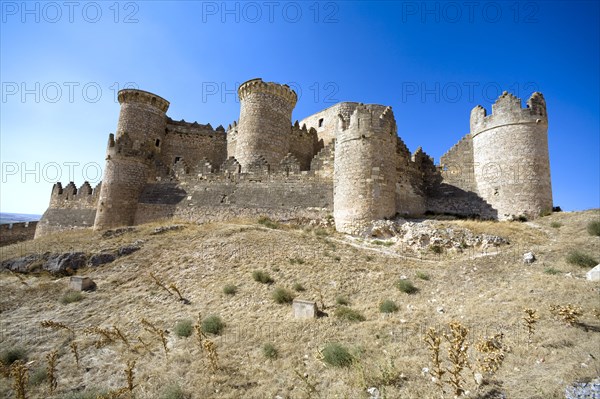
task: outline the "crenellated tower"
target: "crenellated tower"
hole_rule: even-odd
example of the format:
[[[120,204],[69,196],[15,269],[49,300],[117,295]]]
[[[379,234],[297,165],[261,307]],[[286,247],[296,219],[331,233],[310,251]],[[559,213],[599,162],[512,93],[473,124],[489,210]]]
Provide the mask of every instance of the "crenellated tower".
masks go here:
[[[237,136],[235,148],[235,157],[241,165],[243,171],[247,171],[249,166],[257,161],[257,157],[263,157],[271,168],[279,164],[284,157],[288,154],[290,146],[291,124],[291,115],[297,101],[297,94],[286,85],[263,81],[259,78],[248,81],[239,86],[238,93],[240,101],[240,116],[237,128]]]
[[[351,234],[362,234],[369,222],[394,216],[396,212],[395,201],[397,129],[391,108],[379,105],[358,105],[347,120],[340,113],[338,120],[334,166],[334,214],[336,230]]]
[[[473,159],[475,171],[475,182],[478,194],[497,211],[497,218],[501,220],[522,215],[536,217],[552,210],[553,205],[550,175],[548,143],[548,121],[544,96],[538,92],[533,93],[527,102],[527,108],[521,108],[521,100],[505,91],[492,106],[492,114],[487,116],[484,107],[478,106],[471,111],[470,126],[473,149]]]
[[[116,135],[111,134],[109,138],[103,182],[101,188],[94,225],[94,229],[103,229],[133,224],[140,195],[153,172],[154,163],[163,141],[167,122],[166,112],[169,106],[169,102],[154,94],[142,90],[126,89],[118,92],[118,99],[121,106]]]

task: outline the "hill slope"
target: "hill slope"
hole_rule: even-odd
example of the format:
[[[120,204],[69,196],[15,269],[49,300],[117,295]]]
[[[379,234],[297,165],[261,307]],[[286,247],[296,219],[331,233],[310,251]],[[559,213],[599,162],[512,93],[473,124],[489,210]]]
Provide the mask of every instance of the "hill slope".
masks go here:
[[[32,375],[39,374],[28,386],[29,398],[84,397],[86,392],[115,390],[128,385],[124,371],[127,361],[134,360],[135,398],[157,398],[178,386],[190,398],[368,398],[367,388],[375,387],[389,398],[440,398],[440,391],[431,378],[434,367],[423,337],[429,327],[448,331],[448,323],[453,320],[468,328],[469,361],[477,372],[477,340],[503,333],[504,361],[494,375],[483,374],[483,383],[478,387],[470,370],[462,372],[470,398],[564,398],[564,387],[578,380],[589,380],[600,375],[600,285],[584,280],[587,269],[566,263],[565,254],[573,248],[600,258],[600,239],[586,233],[587,222],[598,219],[598,210],[573,213],[559,213],[528,223],[453,221],[435,221],[437,229],[469,229],[475,233],[497,234],[511,244],[452,251],[435,249],[413,252],[395,240],[355,240],[328,230],[247,221],[201,225],[181,224],[182,228],[155,233],[160,224],[138,226],[109,236],[90,231],[66,233],[3,248],[1,261],[33,253],[80,251],[87,254],[111,251],[133,243],[142,249],[104,265],[78,270],[77,274],[92,277],[98,289],[83,293],[81,301],[61,304],[70,278],[39,274],[0,273],[1,349],[24,348]],[[188,319],[194,323],[199,316],[219,315],[225,324],[221,335],[207,335],[216,346],[219,368],[214,371],[196,336],[177,337],[175,323]],[[276,304],[271,296],[276,287],[292,288],[297,283],[306,289],[294,294],[301,299],[315,300],[327,315],[311,321],[294,320],[290,305]],[[333,341],[348,347],[355,360],[349,368],[329,367],[323,360],[323,347]],[[58,350],[56,395],[47,394],[48,381],[41,381],[47,353]],[[579,305],[584,313],[573,327],[551,314],[551,305]],[[522,320],[525,308],[536,308],[539,319],[530,344]],[[334,316],[341,302],[365,316],[365,321],[353,322]],[[116,326],[128,343],[113,333],[111,342],[97,348],[94,344],[103,335],[86,329],[98,327],[112,332]],[[395,287],[400,278],[410,279],[419,291],[409,295]],[[12,397],[11,380],[0,375],[0,397]],[[252,278],[254,270],[266,271],[275,283],[263,285]],[[396,313],[381,313],[378,306],[385,300],[392,300],[399,308]],[[73,332],[40,327],[44,319],[67,325]],[[167,355],[158,334],[142,322],[142,318],[165,332]],[[278,357],[270,359],[263,355],[263,345],[269,343],[277,349]],[[529,266],[522,262],[523,252],[533,251],[538,260]],[[236,285],[237,293],[229,296],[222,291],[226,284]],[[77,367],[70,345],[74,338],[80,359]],[[448,367],[446,342],[442,342],[442,364]],[[182,302],[170,284],[174,283],[186,301]],[[151,273],[172,292],[157,285]],[[447,384],[445,397],[453,397]]]

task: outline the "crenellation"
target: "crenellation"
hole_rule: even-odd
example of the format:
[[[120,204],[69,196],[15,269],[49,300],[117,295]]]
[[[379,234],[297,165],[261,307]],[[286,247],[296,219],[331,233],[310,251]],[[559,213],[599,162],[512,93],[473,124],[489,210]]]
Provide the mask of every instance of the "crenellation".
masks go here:
[[[333,214],[337,231],[351,234],[367,234],[373,221],[397,216],[419,216],[428,212],[497,219],[523,214],[534,217],[552,208],[552,198],[548,155],[546,102],[541,93],[534,92],[523,109],[520,99],[506,92],[493,104],[491,115],[479,105],[470,112],[470,131],[442,156],[439,165],[419,146],[412,154],[400,136],[392,108],[386,105],[343,102],[292,123],[291,117],[298,95],[288,86],[253,78],[239,86],[240,118],[226,127],[172,119],[166,115],[170,102],[148,92],[130,89],[119,91],[120,112],[116,132],[109,134],[103,183],[93,189],[87,181],[78,188],[71,182],[64,188],[60,182],[53,185],[49,207],[37,227],[36,236],[67,229],[86,228],[104,229],[176,217],[198,222],[267,215],[274,218],[323,217]]]

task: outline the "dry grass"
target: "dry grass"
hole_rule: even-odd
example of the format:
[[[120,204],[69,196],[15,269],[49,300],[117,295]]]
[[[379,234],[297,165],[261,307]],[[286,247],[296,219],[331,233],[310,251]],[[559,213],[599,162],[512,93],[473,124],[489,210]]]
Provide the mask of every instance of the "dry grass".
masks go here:
[[[85,295],[85,300],[65,306],[58,302],[69,280],[43,274],[22,276],[23,280],[8,273],[0,274],[0,303],[3,346],[27,348],[29,359],[43,365],[45,354],[58,349],[56,395],[64,395],[82,385],[103,392],[115,392],[127,385],[122,366],[135,354],[135,398],[142,399],[158,398],[166,386],[178,385],[195,398],[247,398],[366,397],[367,383],[378,383],[388,397],[439,398],[439,389],[421,369],[431,367],[430,350],[421,338],[430,326],[448,334],[447,325],[452,319],[469,329],[471,339],[504,333],[503,343],[510,347],[493,377],[470,394],[479,398],[496,389],[511,398],[559,398],[569,382],[593,378],[600,369],[600,321],[592,311],[598,308],[598,284],[584,281],[585,269],[566,263],[565,256],[572,248],[598,255],[598,237],[587,234],[587,223],[598,218],[598,210],[575,213],[560,213],[525,223],[446,221],[442,223],[507,237],[512,244],[491,254],[446,254],[422,260],[405,257],[392,246],[368,245],[331,232],[325,235],[284,226],[273,229],[252,222],[201,224],[159,235],[150,234],[159,224],[139,226],[133,231],[108,239],[93,231],[70,232],[2,248],[1,259],[29,254],[75,250],[86,252],[112,251],[142,239],[142,249],[105,266],[82,270],[79,274],[91,276],[99,288]],[[314,300],[330,316],[304,322],[294,321],[290,307],[275,304],[271,298],[274,286],[254,282],[251,276],[254,270],[268,271],[277,284],[289,288],[302,281],[301,299]],[[219,314],[228,326],[219,334],[203,340],[177,338],[174,331],[166,331],[179,320],[194,319],[200,314]],[[346,347],[353,357],[352,367],[328,367],[319,353],[332,341]],[[332,317],[338,296],[352,298],[352,308],[366,317],[364,322],[351,323]],[[418,278],[418,295],[405,295],[394,286],[401,275],[417,276],[417,271],[431,276],[429,280]],[[582,307],[577,324],[571,325],[552,316],[550,305]],[[180,288],[190,303],[186,306],[148,277],[150,273]],[[526,308],[539,309],[531,344],[522,319]],[[103,335],[82,333],[93,326],[111,331],[112,342],[97,349],[94,344]],[[0,376],[0,397],[14,397],[11,380]],[[29,386],[28,398],[47,398],[47,386]],[[400,306],[396,313],[380,313],[379,304],[388,299]],[[278,349],[278,357],[266,360],[261,348],[266,341]],[[539,260],[531,265],[523,266],[522,255],[531,249]],[[69,353],[72,336],[76,336],[80,368]],[[63,324],[73,330],[40,327],[43,319]],[[238,290],[234,296],[223,295],[223,285],[234,281]],[[131,348],[109,328],[101,326],[117,326]],[[543,272],[548,268],[562,271],[554,276]],[[398,374],[388,371],[391,358]],[[442,356],[447,357],[447,345],[444,341]],[[289,259],[302,259],[304,263],[290,263]],[[139,322],[144,318],[155,330]],[[561,228],[552,228],[552,222],[561,223]],[[202,346],[210,340],[212,348]]]

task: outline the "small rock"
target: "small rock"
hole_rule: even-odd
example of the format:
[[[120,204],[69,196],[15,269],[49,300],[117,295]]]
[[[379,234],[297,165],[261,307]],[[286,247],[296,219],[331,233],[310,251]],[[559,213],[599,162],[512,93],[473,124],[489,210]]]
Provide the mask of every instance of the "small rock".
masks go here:
[[[118,253],[119,256],[123,256],[128,255],[141,249],[141,247],[137,245],[130,245],[126,246],[119,248]]]
[[[475,381],[477,384],[478,385],[482,385],[483,381],[483,375],[480,373],[475,373],[474,376]]]
[[[532,252],[528,252],[523,255],[523,263],[528,264],[529,264],[533,263],[536,259],[535,254]]]
[[[379,390],[375,387],[371,387],[367,389],[367,391],[370,395],[370,398],[368,399],[381,399]]]
[[[600,398],[600,378],[597,378],[589,382],[576,382],[572,384],[565,389],[565,399],[570,399]]]
[[[600,281],[600,264],[599,264],[586,273],[586,279],[589,281]]]
[[[56,254],[50,255],[47,261],[42,266],[43,269],[53,274],[69,274],[81,267],[85,266],[87,259],[86,255],[82,252],[72,252],[70,253]]]
[[[400,280],[406,280],[409,278],[405,275],[401,275],[400,278]]]
[[[101,253],[93,255],[92,255],[89,260],[89,264],[92,266],[97,266],[113,262],[116,258],[116,256],[110,253]]]
[[[439,307],[436,309],[437,313],[442,314],[445,312],[444,308],[443,307]]]

